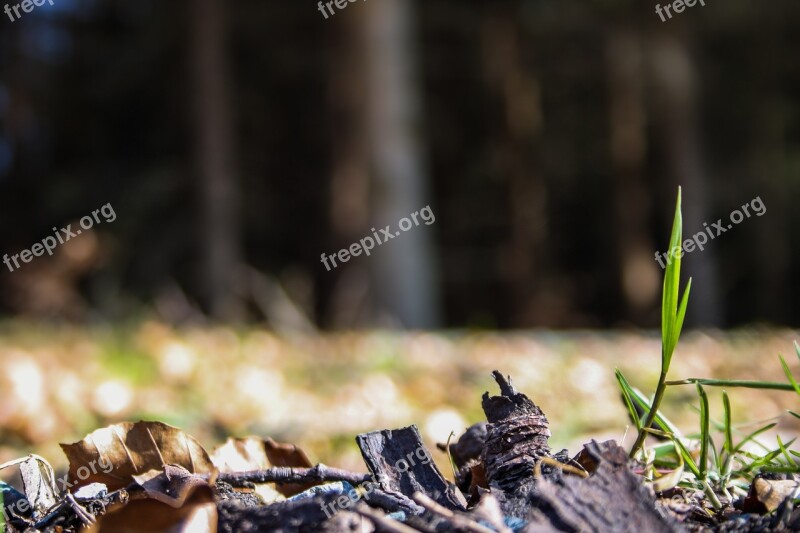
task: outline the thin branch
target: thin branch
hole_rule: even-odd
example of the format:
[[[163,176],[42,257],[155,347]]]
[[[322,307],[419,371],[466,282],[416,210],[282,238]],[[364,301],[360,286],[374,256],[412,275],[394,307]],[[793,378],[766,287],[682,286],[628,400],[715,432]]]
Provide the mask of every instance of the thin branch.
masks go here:
[[[227,472],[219,473],[217,479],[235,486],[243,486],[249,483],[266,483],[270,482],[283,483],[291,483],[345,481],[355,486],[362,484],[372,479],[369,474],[357,473],[330,467],[323,464],[318,464],[311,468],[275,467],[255,471],[235,472]]]

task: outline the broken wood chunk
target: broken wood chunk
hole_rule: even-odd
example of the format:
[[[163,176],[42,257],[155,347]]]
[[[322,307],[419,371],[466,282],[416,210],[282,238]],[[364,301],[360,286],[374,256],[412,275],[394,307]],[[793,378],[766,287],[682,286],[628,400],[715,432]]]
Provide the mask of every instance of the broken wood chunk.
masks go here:
[[[631,471],[628,465],[628,454],[612,440],[600,444],[594,441],[584,448],[596,466],[594,473],[588,478],[566,475],[555,481],[540,479],[531,495],[531,502],[535,508],[529,522],[526,533],[595,531],[638,532],[645,531],[654,533],[683,531],[682,527],[674,520],[660,513],[655,504],[655,495],[643,482],[642,478]]]
[[[508,492],[515,492],[520,484],[530,478],[539,459],[551,455],[548,441],[550,434],[548,421],[543,412],[527,396],[516,391],[509,380],[498,371],[494,371],[493,375],[500,388],[501,396],[489,396],[488,392],[483,395],[482,406],[488,420],[486,441],[483,454],[486,476],[490,484]]]
[[[396,493],[409,497],[418,492],[425,494],[439,504],[449,509],[465,509],[466,503],[460,492],[446,481],[434,463],[429,452],[423,443],[417,427],[413,426],[394,430],[383,430],[359,435],[356,439],[364,459],[373,477],[385,492]]]

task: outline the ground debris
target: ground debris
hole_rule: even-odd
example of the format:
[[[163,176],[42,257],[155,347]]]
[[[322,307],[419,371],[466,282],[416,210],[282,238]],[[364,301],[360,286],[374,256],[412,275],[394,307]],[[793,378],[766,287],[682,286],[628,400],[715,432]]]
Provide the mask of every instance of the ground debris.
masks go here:
[[[516,391],[509,380],[498,371],[494,371],[493,375],[500,388],[501,396],[489,396],[488,392],[483,395],[482,406],[488,420],[486,440],[483,455],[486,476],[489,484],[509,493],[517,492],[522,484],[529,480],[537,463],[541,458],[550,456],[550,448],[547,442],[550,436],[549,425],[544,413],[527,396]]]
[[[682,527],[672,518],[660,513],[657,509],[653,492],[643,484],[643,479],[629,469],[627,453],[612,440],[599,444],[593,441],[585,447],[587,452],[597,464],[594,473],[586,479],[575,476],[564,476],[556,480],[542,479],[531,494],[531,503],[535,510],[531,517],[527,532],[536,533],[557,531],[566,532],[591,531],[640,532],[670,532],[683,531]]]
[[[452,510],[462,510],[466,508],[466,501],[458,489],[446,481],[434,463],[431,455],[423,443],[417,427],[413,426],[394,430],[383,430],[359,435],[356,439],[365,462],[373,476],[384,492],[403,495],[407,497],[419,492],[427,496],[440,505]]]

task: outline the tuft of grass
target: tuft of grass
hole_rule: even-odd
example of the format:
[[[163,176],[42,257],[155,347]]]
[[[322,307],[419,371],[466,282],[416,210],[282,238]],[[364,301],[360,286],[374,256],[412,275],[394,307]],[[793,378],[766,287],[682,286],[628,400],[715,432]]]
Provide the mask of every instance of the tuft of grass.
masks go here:
[[[631,449],[630,456],[634,459],[642,449],[647,435],[647,429],[652,425],[656,418],[667,387],[667,377],[673,354],[683,326],[691,285],[691,278],[687,284],[682,297],[679,301],[681,259],[682,255],[682,231],[681,190],[679,186],[668,254],[668,260],[663,281],[661,323],[662,344],[661,370],[653,400],[647,411],[646,418],[639,428],[638,436]]]
[[[625,404],[638,433],[629,455],[644,462],[645,474],[659,491],[677,485],[703,491],[714,508],[718,510],[723,507],[718,494],[723,494],[729,503],[737,496],[743,496],[759,471],[800,473],[800,452],[789,449],[795,440],[785,443],[777,436],[777,448],[771,449],[756,440],[759,435],[775,427],[775,422],[771,421],[746,435],[737,443],[733,437],[741,432],[732,425],[731,403],[727,391],[721,392],[724,415],[722,423],[714,422],[715,429],[723,433],[722,447],[717,448],[711,433],[711,420],[709,400],[704,386],[741,387],[793,391],[800,396],[800,383],[795,379],[783,357],[778,356],[788,383],[742,380],[724,380],[692,378],[668,382],[667,377],[675,348],[680,337],[691,287],[690,278],[682,295],[679,299],[681,257],[679,253],[682,235],[681,192],[679,188],[669,250],[670,259],[665,270],[662,299],[662,352],[660,376],[652,400],[633,387],[618,368],[615,374]],[[668,386],[694,384],[699,398],[699,434],[682,437],[678,429],[658,410]],[[650,448],[644,454],[644,442],[648,434],[657,435],[669,440]],[[800,360],[800,345],[795,341],[795,350]],[[749,443],[759,449],[748,451],[744,449]],[[660,475],[664,468],[672,468],[671,472]],[[800,419],[800,412],[789,411],[794,416]]]

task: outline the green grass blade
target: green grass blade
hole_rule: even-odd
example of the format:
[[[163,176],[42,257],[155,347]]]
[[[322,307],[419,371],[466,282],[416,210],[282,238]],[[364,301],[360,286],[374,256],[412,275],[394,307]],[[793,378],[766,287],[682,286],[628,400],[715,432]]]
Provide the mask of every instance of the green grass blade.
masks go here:
[[[696,477],[701,478],[700,470],[694,460],[691,454],[679,438],[674,438],[674,442],[680,451],[685,463]]]
[[[779,447],[787,462],[791,466],[796,468],[797,466],[796,462],[792,458],[787,450],[787,446],[789,446],[793,443],[795,439],[791,441],[786,446],[782,441],[779,434],[776,437]]]
[[[672,353],[677,345],[682,329],[690,292],[692,283],[692,278],[689,279],[679,306],[677,312],[674,328],[672,332],[672,337],[670,340],[670,354]],[[670,362],[671,360],[671,354],[670,356]]]
[[[680,249],[682,236],[681,191],[679,186],[674,218],[669,247],[667,251],[668,261],[665,271],[662,300],[662,368],[668,368],[674,348],[673,342],[678,304],[680,272],[682,253]]]
[[[774,422],[757,429],[749,434],[734,448],[733,452],[736,453],[740,452],[744,446],[749,442],[754,440],[757,436],[771,429],[777,425],[775,422]]]
[[[750,472],[754,470],[758,469],[769,464],[778,456],[782,453],[780,448],[772,451],[761,457],[756,458],[754,461],[747,465],[741,470],[744,472]]]
[[[640,418],[633,402],[633,397],[634,393],[632,388],[627,380],[619,369],[615,369],[615,374],[625,403],[629,411],[631,418],[635,425],[637,430],[641,430],[642,427]]]
[[[701,452],[698,465],[700,472],[700,478],[705,479],[707,473],[708,459],[709,432],[710,428],[709,421],[709,404],[707,394],[701,385],[697,383],[696,387],[700,399],[701,413],[701,434],[700,438]]]
[[[681,434],[676,425],[659,412],[657,412],[653,420],[663,431],[676,435],[680,435]],[[633,399],[643,410],[646,416],[650,411],[651,403],[642,392],[637,389],[632,387],[631,390]]]
[[[726,391],[723,390],[722,394],[724,413],[724,434],[725,432],[724,451],[729,455],[733,453],[732,422],[731,407],[729,397]]]
[[[667,385],[674,386],[700,384],[705,386],[728,387],[736,388],[736,387],[756,389],[763,389],[787,391],[795,391],[794,387],[790,384],[786,383],[748,380],[731,380],[717,379],[695,378],[687,378],[687,379],[667,381]]]
[[[791,385],[797,394],[800,395],[800,387],[791,372],[784,358],[779,354],[779,359],[784,372]]]

